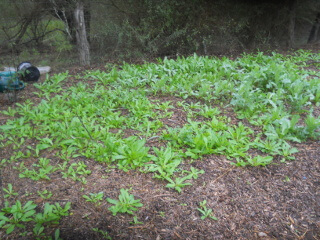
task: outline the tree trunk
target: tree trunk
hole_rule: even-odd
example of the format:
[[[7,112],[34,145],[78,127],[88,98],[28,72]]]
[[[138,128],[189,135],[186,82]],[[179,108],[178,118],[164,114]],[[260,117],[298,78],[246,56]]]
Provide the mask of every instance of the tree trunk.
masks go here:
[[[77,1],[76,7],[74,13],[75,21],[76,33],[76,37],[77,43],[80,59],[80,65],[90,65],[90,56],[89,43],[88,43],[86,30],[84,18],[84,7],[83,2],[79,1],[78,3]]]
[[[56,17],[64,22],[66,26],[66,33],[68,36],[69,41],[73,44],[76,44],[76,30],[74,12],[74,6],[72,3],[66,2],[61,3],[54,0],[50,0],[50,1],[52,5],[52,10],[50,10],[51,16],[52,14],[55,18]],[[84,18],[86,29],[88,42],[90,43],[90,27],[91,21],[90,2],[88,2],[84,4]]]
[[[91,5],[89,1],[86,4],[85,2],[84,9],[84,18],[86,29],[87,35],[87,39],[90,45],[90,38],[91,22],[91,8],[90,10]]]
[[[313,43],[317,41],[318,39],[319,32],[320,26],[320,11],[317,15],[311,30],[309,35],[308,42],[309,43]]]
[[[292,0],[294,1],[290,1],[289,10],[289,18],[288,35],[288,47],[291,48],[294,46],[295,41],[295,34],[294,36],[295,30],[294,32],[295,28],[296,10],[296,8],[297,0]]]

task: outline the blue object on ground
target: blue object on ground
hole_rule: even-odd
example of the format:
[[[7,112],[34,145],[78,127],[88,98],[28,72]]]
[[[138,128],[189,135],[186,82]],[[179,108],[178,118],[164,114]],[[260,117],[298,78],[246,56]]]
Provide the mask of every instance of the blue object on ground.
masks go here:
[[[19,81],[17,74],[17,72],[13,71],[9,71],[5,72],[0,72],[0,92],[16,90],[20,90],[24,89],[25,85],[22,81]]]

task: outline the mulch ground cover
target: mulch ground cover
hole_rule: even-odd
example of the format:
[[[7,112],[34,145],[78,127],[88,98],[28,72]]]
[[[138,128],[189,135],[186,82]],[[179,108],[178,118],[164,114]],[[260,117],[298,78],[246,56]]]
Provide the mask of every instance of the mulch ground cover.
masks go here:
[[[35,181],[19,178],[19,172],[11,165],[1,168],[1,176],[2,186],[13,183],[21,201],[34,201],[39,207],[48,201],[53,203],[57,202],[63,205],[67,202],[72,202],[71,214],[61,220],[59,225],[54,227],[60,229],[62,239],[78,240],[91,239],[108,239],[100,233],[92,231],[93,227],[107,232],[112,239],[265,239],[320,239],[320,141],[312,141],[294,145],[300,151],[295,154],[295,160],[282,163],[278,161],[265,167],[238,167],[230,165],[230,161],[221,155],[209,155],[200,160],[187,162],[189,165],[206,172],[193,181],[191,186],[184,187],[181,193],[166,188],[163,181],[152,178],[152,174],[148,174],[132,170],[127,172],[117,169],[106,169],[99,163],[82,158],[92,172],[87,178],[86,188],[83,190],[83,184],[69,179],[62,179],[59,172],[52,173],[50,181]],[[115,218],[108,209],[109,203],[104,200],[100,206],[86,202],[82,195],[94,192],[104,192],[104,198],[118,198],[120,188],[129,188],[136,199],[140,199],[143,205],[136,214],[141,224],[134,224],[132,216],[125,214],[118,214]],[[164,124],[182,126],[187,121],[185,113],[177,107],[170,110],[174,112],[170,119],[164,119]],[[29,84],[26,89],[19,93],[17,102],[23,102],[27,99],[37,102],[41,101],[33,93],[37,89]],[[197,209],[203,200],[207,200],[207,207],[213,209],[213,214],[218,220],[207,218],[201,221],[201,214]],[[0,111],[15,106],[7,98],[6,94],[0,94]],[[8,237],[3,230],[0,230],[0,239],[33,239],[28,235],[23,237],[13,234]],[[43,199],[36,194],[39,189],[51,191],[54,195],[48,200]],[[0,155],[1,159],[10,157],[12,149],[6,148]],[[161,101],[176,101],[173,97],[164,96],[153,99]],[[156,138],[149,143],[150,147],[162,145]],[[4,124],[9,117],[0,114],[0,124]],[[52,152],[47,152],[48,157],[59,162]],[[25,165],[31,165],[34,159],[27,159]],[[79,70],[70,69],[71,74]],[[230,112],[229,116],[233,118],[234,113]],[[1,196],[1,205],[5,201]]]

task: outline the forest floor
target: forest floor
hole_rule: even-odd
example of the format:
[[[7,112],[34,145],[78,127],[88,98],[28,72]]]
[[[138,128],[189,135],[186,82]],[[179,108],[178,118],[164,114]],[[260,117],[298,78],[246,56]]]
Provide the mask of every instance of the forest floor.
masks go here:
[[[60,236],[64,240],[105,239],[148,239],[251,239],[320,239],[320,141],[309,141],[302,143],[293,143],[299,152],[295,154],[295,160],[282,163],[271,164],[264,167],[238,167],[230,165],[230,161],[223,155],[205,155],[201,161],[192,161],[189,165],[206,171],[193,181],[191,186],[184,187],[181,193],[164,187],[163,181],[154,179],[151,173],[147,174],[134,170],[124,171],[117,169],[110,169],[106,172],[99,162],[82,159],[91,171],[86,184],[87,188],[83,191],[83,184],[69,179],[61,179],[61,175],[57,171],[50,176],[50,181],[35,181],[25,178],[19,178],[19,172],[10,165],[2,167],[1,172],[2,186],[6,187],[8,183],[14,183],[15,190],[19,195],[19,200],[23,202],[31,200],[40,206],[47,201],[36,194],[39,189],[51,191],[52,195],[50,202],[63,204],[67,202],[72,202],[71,215],[62,218],[58,227],[61,231]],[[130,188],[132,194],[144,204],[136,214],[138,220],[142,224],[134,223],[131,215],[122,214],[115,217],[109,212],[107,200],[98,205],[86,202],[82,195],[94,192],[104,192],[104,197],[117,198],[120,188]],[[161,102],[170,101],[175,108],[171,110],[173,114],[170,119],[162,120],[167,125],[181,126],[187,122],[187,116],[183,109],[177,105],[179,98],[168,96],[160,96],[155,99]],[[39,90],[29,84],[27,88],[19,94],[18,103],[23,103],[27,98],[36,103],[41,100],[33,93]],[[209,218],[202,220],[200,212],[196,210],[204,199],[208,202],[208,206],[217,220]],[[0,111],[15,107],[13,103],[8,102],[3,93],[0,97]],[[4,231],[0,230],[0,239],[32,239],[31,236],[5,235]],[[0,159],[10,158],[12,148],[7,148],[0,152]],[[233,111],[227,109],[223,114],[229,117],[237,124]],[[147,143],[151,146],[157,146],[161,145],[156,138]],[[0,123],[4,124],[10,117],[0,114]],[[75,74],[84,69],[75,67],[69,70],[71,74]],[[25,159],[25,165],[30,165],[34,159]],[[48,152],[48,157],[55,160],[53,153]],[[92,231],[93,227],[108,234]],[[1,205],[5,201],[1,196]]]

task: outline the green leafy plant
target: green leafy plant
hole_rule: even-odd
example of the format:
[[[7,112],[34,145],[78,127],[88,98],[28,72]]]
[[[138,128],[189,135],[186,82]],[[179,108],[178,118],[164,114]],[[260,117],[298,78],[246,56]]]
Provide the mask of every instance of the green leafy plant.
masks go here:
[[[208,209],[206,205],[207,203],[207,201],[205,200],[199,203],[199,205],[200,207],[196,209],[202,214],[201,219],[203,220],[207,218],[208,217],[214,220],[219,220],[214,216],[212,214],[212,209]]]
[[[236,157],[236,161],[235,163],[233,162],[230,164],[243,167],[247,166],[251,166],[255,167],[260,166],[265,166],[273,162],[273,157],[271,156],[262,156],[258,155],[252,158],[250,155],[247,155],[242,158],[238,157],[237,159]]]
[[[98,233],[102,235],[104,239],[112,240],[112,237],[110,236],[108,231],[104,231],[98,228],[92,228],[93,231]]]
[[[161,104],[158,104],[154,107],[157,109],[158,109],[162,110],[166,112],[170,109],[171,109],[175,108],[171,105],[171,101],[167,101],[165,102],[161,102]]]
[[[23,228],[25,228],[24,222],[25,223],[33,220],[32,216],[34,216],[36,212],[34,209],[38,206],[31,201],[29,201],[23,206],[19,200],[17,200],[14,205],[10,206],[8,202],[5,202],[5,207],[1,210],[0,215],[0,227],[3,228],[7,229],[5,234],[9,234],[13,232],[16,227]]]
[[[290,177],[286,176],[285,177],[283,180],[283,182],[290,182],[290,180],[291,182]]]
[[[177,172],[177,168],[180,164],[182,160],[181,155],[179,152],[174,151],[174,149],[170,146],[172,145],[168,145],[166,149],[162,148],[158,149],[159,148],[153,148],[154,153],[157,155],[151,158],[152,159],[154,163],[148,164],[146,164],[146,170],[150,172],[156,172],[155,177],[155,178],[159,178],[164,179],[173,175],[176,170]]]
[[[172,188],[179,192],[180,194],[181,192],[183,187],[193,185],[189,182],[185,182],[185,181],[190,179],[191,177],[190,175],[183,177],[178,177],[173,180],[171,178],[167,177],[166,176],[166,180],[170,183],[165,186],[168,188]]]
[[[80,177],[83,175],[85,176],[91,174],[91,171],[89,170],[87,170],[87,165],[82,162],[77,162],[79,163],[72,163],[69,167],[67,171],[68,172],[62,172],[63,178],[67,178],[69,177],[75,181],[79,181],[85,184],[86,182],[86,181],[85,177]]]
[[[285,162],[287,160],[293,160],[296,158],[292,155],[295,153],[299,152],[297,148],[291,147],[290,144],[289,144],[285,142],[285,144],[284,142],[281,146],[280,152],[279,150],[281,156],[283,156],[282,160],[280,161]]]
[[[13,190],[13,187],[11,183],[9,183],[8,186],[7,190],[6,188],[2,188],[3,190],[6,194],[5,193],[4,198],[8,198],[11,197],[16,196],[19,194]]]
[[[296,126],[297,122],[298,122],[300,117],[298,115],[294,115],[291,119],[289,119],[285,117],[281,119],[277,120],[274,121],[274,123],[266,126],[266,130],[265,134],[267,135],[268,139],[275,140],[282,140],[282,141],[286,140],[298,142],[302,142],[301,141],[297,136],[298,136],[296,132],[298,129]]]
[[[113,161],[117,161],[118,162],[118,166],[119,168],[125,170],[123,171],[128,171],[129,169],[133,169],[142,165],[149,160],[149,156],[148,154],[149,148],[144,146],[145,145],[145,141],[143,140],[139,140],[135,137],[130,137],[126,139],[125,139],[124,143],[118,148],[116,153],[113,156]]]
[[[159,215],[161,218],[165,218],[166,217],[166,213],[164,211],[160,211],[159,214]]]
[[[272,139],[267,139],[264,141],[259,138],[257,138],[254,143],[253,146],[257,148],[262,151],[262,152],[272,154],[270,155],[280,154],[281,144],[282,146],[281,141],[271,140]]]
[[[104,193],[102,192],[98,192],[100,193],[89,193],[89,196],[85,195],[82,195],[82,197],[86,199],[87,202],[91,202],[97,204],[95,205],[100,205],[101,203],[99,202],[103,200]]]
[[[130,195],[127,189],[120,189],[120,191],[119,200],[111,199],[112,198],[107,198],[107,201],[112,204],[114,204],[115,205],[109,208],[108,208],[113,214],[114,216],[118,214],[116,213],[122,213],[135,214],[132,212],[137,211],[138,206],[139,207],[142,207],[143,205],[140,201],[139,199],[134,199],[134,197],[131,193]]]
[[[252,158],[251,156],[249,156],[247,157],[246,160],[250,166],[265,166],[271,163],[273,159],[273,157],[271,156],[261,156],[259,155]]]
[[[51,191],[45,190],[41,191],[37,191],[38,194],[41,198],[46,199],[50,199],[52,196],[53,195]]]
[[[15,114],[18,112],[13,108],[9,107],[8,108],[6,111],[1,111],[1,113],[12,117],[16,115]]]
[[[198,115],[202,116],[206,118],[212,118],[220,114],[222,112],[217,108],[212,108],[206,105],[202,107],[201,108],[198,114]]]
[[[61,91],[62,91],[62,87],[61,83],[66,80],[69,75],[68,71],[63,73],[56,74],[53,76],[47,77],[44,82],[45,83],[39,84],[35,84],[35,87],[39,89],[44,93],[57,93]],[[48,96],[47,94],[46,96]]]
[[[38,158],[39,155],[41,150],[43,150],[47,149],[52,146],[53,146],[53,143],[51,139],[49,138],[43,138],[42,140],[41,138],[41,143],[37,144],[35,148],[35,153]]]
[[[34,234],[40,236],[41,236],[45,227],[46,226],[59,224],[59,222],[62,216],[67,216],[69,215],[68,211],[69,211],[71,207],[71,203],[69,202],[67,203],[66,203],[64,207],[61,207],[59,203],[52,205],[48,203],[45,203],[44,208],[42,213],[37,213],[34,218],[35,223],[36,223],[33,229]]]
[[[23,162],[20,164],[19,169],[21,173],[19,175],[20,178],[29,178],[36,181],[42,179],[50,180],[50,178],[48,175],[56,171],[58,169],[51,165],[50,164],[50,159],[44,158],[40,158],[38,164],[33,164],[33,169],[31,170],[25,167]]]
[[[187,173],[189,178],[192,179],[190,178],[197,179],[200,173],[201,174],[205,173],[205,171],[203,170],[199,170],[193,167],[192,168],[191,166],[190,171],[182,171],[182,173]]]
[[[306,118],[304,122],[305,122],[306,127],[302,129],[304,138],[310,138],[315,140],[320,138],[320,118],[317,118],[315,117],[310,113]]]
[[[129,223],[135,225],[142,224],[144,223],[139,221],[138,222],[138,218],[135,214],[133,217],[133,221],[132,221]]]
[[[189,124],[185,125],[183,128],[179,129],[175,128],[176,129],[168,129],[168,133],[164,135],[164,139],[172,141],[174,145],[176,145],[180,147],[187,146],[187,150],[185,153],[186,156],[196,159],[203,155],[208,154],[217,153],[221,153],[229,143],[226,135],[222,132],[217,132],[213,130],[208,126],[197,122],[189,121]]]

